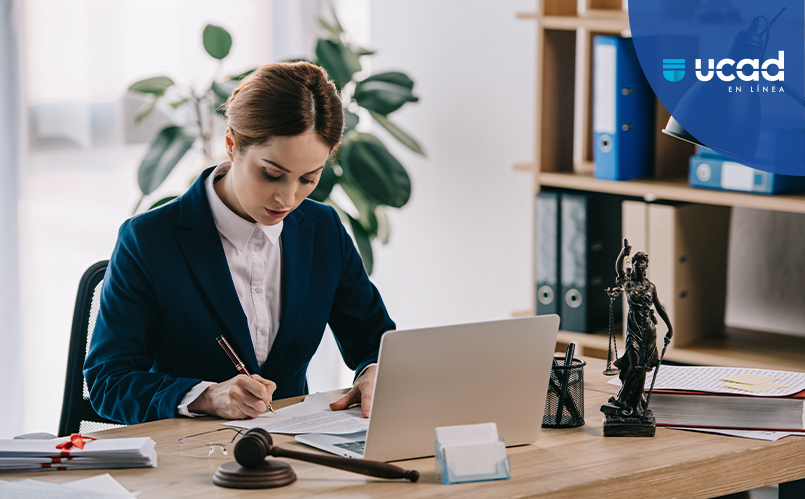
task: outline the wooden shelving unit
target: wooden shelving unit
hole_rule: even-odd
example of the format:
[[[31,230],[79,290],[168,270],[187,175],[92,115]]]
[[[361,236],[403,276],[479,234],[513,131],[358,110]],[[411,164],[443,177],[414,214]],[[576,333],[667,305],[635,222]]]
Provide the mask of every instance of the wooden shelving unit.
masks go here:
[[[655,99],[654,176],[647,178],[620,182],[594,179],[592,119],[592,50],[594,37],[599,34],[624,35],[630,33],[626,0],[537,0],[537,11],[518,13],[518,19],[536,24],[536,119],[535,161],[515,165],[516,171],[533,173],[535,193],[545,188],[598,192],[640,198],[646,201],[674,201],[799,213],[805,213],[805,195],[771,196],[690,188],[687,181],[688,161],[694,150],[691,145],[660,133],[670,116],[659,101]],[[805,371],[805,338],[759,331],[740,330],[723,327],[721,331],[702,331],[702,340],[683,348],[669,347],[665,359],[690,364],[755,367]],[[560,331],[558,349],[570,342],[576,343],[581,355],[606,359],[609,336],[604,332],[589,334]],[[619,348],[623,347],[623,337],[621,333],[617,338]],[[534,309],[517,314],[534,314]]]

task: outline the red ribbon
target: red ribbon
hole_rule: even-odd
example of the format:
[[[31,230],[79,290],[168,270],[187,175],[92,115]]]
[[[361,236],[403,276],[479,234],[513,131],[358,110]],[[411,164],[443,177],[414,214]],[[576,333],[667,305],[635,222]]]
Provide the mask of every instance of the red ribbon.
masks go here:
[[[86,442],[96,440],[95,438],[80,435],[80,433],[72,433],[69,441],[63,442],[55,446],[58,449],[62,449],[61,456],[69,456],[70,450],[73,447],[80,449],[84,448]]]

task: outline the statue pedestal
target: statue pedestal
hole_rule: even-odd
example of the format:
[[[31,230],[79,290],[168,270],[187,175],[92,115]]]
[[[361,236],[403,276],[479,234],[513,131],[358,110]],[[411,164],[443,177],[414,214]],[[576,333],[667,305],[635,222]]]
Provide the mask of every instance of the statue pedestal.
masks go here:
[[[655,434],[655,419],[651,410],[646,410],[643,415],[627,416],[620,414],[621,410],[619,408],[609,405],[604,405],[600,408],[604,415],[603,433],[605,437],[653,437]]]

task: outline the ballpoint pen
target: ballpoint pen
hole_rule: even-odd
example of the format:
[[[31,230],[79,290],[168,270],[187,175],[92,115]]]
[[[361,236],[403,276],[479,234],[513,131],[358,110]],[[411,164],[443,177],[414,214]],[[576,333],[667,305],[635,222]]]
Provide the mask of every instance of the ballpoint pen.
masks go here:
[[[252,378],[251,374],[247,370],[244,363],[239,358],[223,335],[219,335],[216,339],[218,343],[233,363],[240,374],[244,374]],[[273,414],[276,414],[269,402],[267,405],[267,410]]]

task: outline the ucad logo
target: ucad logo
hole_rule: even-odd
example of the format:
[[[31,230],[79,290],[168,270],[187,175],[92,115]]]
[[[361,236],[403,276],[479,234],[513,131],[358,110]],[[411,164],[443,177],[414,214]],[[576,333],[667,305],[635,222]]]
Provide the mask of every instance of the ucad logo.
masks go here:
[[[729,58],[722,59],[716,63],[714,59],[707,59],[707,72],[702,70],[702,59],[695,59],[695,73],[698,80],[703,81],[710,81],[716,74],[721,81],[733,81],[737,78],[743,81],[760,81],[760,76],[769,81],[784,81],[784,51],[778,51],[778,59],[768,59],[761,64],[759,59],[743,59],[737,62]],[[669,82],[678,82],[685,76],[685,59],[663,59],[663,75]]]
[[[671,82],[678,82],[684,77],[685,71],[685,59],[663,59],[663,75],[665,79]]]

